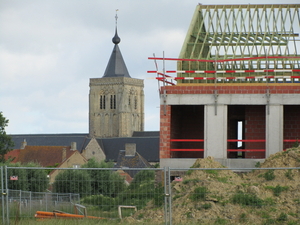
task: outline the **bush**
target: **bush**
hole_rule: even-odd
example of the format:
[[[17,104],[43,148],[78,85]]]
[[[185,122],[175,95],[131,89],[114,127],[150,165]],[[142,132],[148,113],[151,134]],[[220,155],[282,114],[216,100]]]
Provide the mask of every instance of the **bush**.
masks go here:
[[[59,173],[56,177],[53,185],[54,189],[55,192],[62,193],[78,193],[82,196],[90,195],[91,191],[91,180],[89,174],[84,170],[74,169],[70,169]]]
[[[288,218],[287,214],[282,212],[277,219],[277,221],[287,221],[288,219]]]
[[[294,175],[293,174],[291,169],[290,169],[286,171],[285,175],[288,179],[293,180]]]
[[[202,205],[201,208],[205,209],[209,209],[213,207],[212,206],[211,203],[206,203]]]
[[[117,206],[115,198],[110,197],[101,195],[90,195],[92,196],[85,197],[81,202],[85,204],[92,205],[97,205],[100,209],[105,210],[111,210],[112,208],[116,208]]]
[[[117,173],[111,170],[97,170],[97,168],[111,168],[113,167],[113,163],[109,162],[98,162],[93,158],[87,162],[87,163],[82,166],[82,168],[95,168],[93,169],[87,170],[88,175],[89,174],[91,186],[91,193],[95,195],[99,195],[101,194],[106,196],[115,197],[116,197],[118,193],[122,192],[125,188],[125,185],[124,178],[122,177]]]
[[[47,173],[46,170],[40,169],[24,169],[12,168],[8,168],[8,179],[12,176],[16,176],[19,178],[16,180],[9,180],[8,183],[8,187],[9,189],[18,190],[28,191],[39,192],[45,192],[48,187],[49,181],[47,177]],[[8,163],[10,164],[5,164],[9,167],[40,167],[40,165],[33,163],[22,164],[18,163]]]
[[[264,174],[264,178],[269,181],[272,180],[276,179],[275,178],[274,170],[269,170],[265,173]]]
[[[263,203],[263,200],[259,198],[255,195],[254,194],[242,193],[236,193],[232,198],[232,203],[237,204],[245,205],[250,206],[262,207]]]
[[[194,201],[201,200],[205,200],[207,193],[207,188],[205,187],[197,187],[197,189],[196,187],[190,196],[190,199]]]
[[[289,189],[290,188],[286,186],[282,186],[278,185],[276,187],[268,186],[267,185],[266,189],[271,189],[273,191],[274,195],[278,197],[281,193],[283,191],[285,191]]]

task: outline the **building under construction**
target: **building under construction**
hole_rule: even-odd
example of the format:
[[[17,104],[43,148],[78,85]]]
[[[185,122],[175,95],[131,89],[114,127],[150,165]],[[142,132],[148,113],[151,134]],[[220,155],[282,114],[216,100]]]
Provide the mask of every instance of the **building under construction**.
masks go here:
[[[257,161],[261,161],[273,154],[291,147],[300,139],[300,29],[300,4],[260,5],[199,5],[196,8],[181,51],[179,58],[149,58],[157,60],[177,60],[177,70],[169,70],[155,71],[161,84],[160,89],[161,102],[160,119],[160,166],[184,167],[192,165],[196,158],[211,156],[227,167],[253,167]]]

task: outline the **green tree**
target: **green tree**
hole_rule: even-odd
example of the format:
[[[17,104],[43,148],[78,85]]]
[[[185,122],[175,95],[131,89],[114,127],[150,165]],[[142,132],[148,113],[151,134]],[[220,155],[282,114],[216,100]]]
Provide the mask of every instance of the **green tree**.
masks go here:
[[[82,166],[82,168],[90,168],[92,169],[86,171],[90,174],[91,182],[91,186],[92,194],[96,195],[100,194],[113,197],[125,189],[125,187],[124,178],[114,171],[110,170],[106,170],[104,169],[107,168],[113,168],[113,163],[111,162],[106,162],[104,161],[98,162],[93,158],[87,162],[87,163]],[[100,170],[99,170],[99,168],[101,168],[105,170]]]
[[[62,193],[78,193],[82,196],[90,195],[91,193],[91,179],[87,171],[78,169],[70,169],[68,170],[62,171],[56,176],[55,181],[53,185],[54,189],[55,192]]]
[[[28,191],[28,182],[27,171],[23,169],[13,168],[8,168],[7,172],[8,188],[9,189],[15,190],[19,190]],[[19,167],[23,166],[19,163],[8,163],[10,164],[6,164],[6,166],[11,167]],[[18,179],[13,179],[13,177],[16,178]]]
[[[23,169],[17,167],[40,167],[40,165],[33,163],[22,164],[20,163],[6,163],[4,164],[0,164],[1,167],[1,165],[5,165],[8,167],[14,167],[12,168],[8,168],[7,172],[8,186],[9,189],[18,190],[29,191],[38,192],[42,192],[46,191],[47,188],[49,183],[49,178],[48,180],[46,170],[40,169]],[[18,179],[10,179],[14,177]]]
[[[43,169],[27,169],[26,172],[27,170],[28,189],[29,191],[38,192],[43,192],[47,189],[49,184],[49,180],[47,176],[47,170]],[[33,163],[29,163],[24,166],[26,167],[41,167],[40,165]]]
[[[133,180],[125,191],[122,192],[118,197],[119,204],[134,205],[145,206],[149,201],[154,200],[154,204],[157,205],[161,205],[161,198],[163,201],[162,194],[159,192],[163,191],[159,185],[155,185],[155,171],[151,170],[140,170],[135,176]]]
[[[4,117],[1,111],[0,113],[0,162],[5,162],[5,157],[4,159],[5,154],[7,154],[10,150],[11,152],[13,145],[14,147],[14,143],[11,138],[11,137],[6,134],[5,129],[5,128],[8,124],[9,120]]]

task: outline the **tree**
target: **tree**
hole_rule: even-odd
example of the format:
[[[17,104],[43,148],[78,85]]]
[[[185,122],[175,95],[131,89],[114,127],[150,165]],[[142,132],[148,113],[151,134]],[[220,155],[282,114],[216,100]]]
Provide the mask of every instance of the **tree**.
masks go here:
[[[28,188],[29,191],[36,192],[43,192],[47,190],[49,183],[49,179],[47,176],[47,170],[43,169],[27,169]],[[24,166],[27,167],[42,167],[38,164],[32,163],[28,163]]]
[[[1,167],[1,165],[5,165],[8,167],[14,167],[12,168],[8,168],[7,173],[8,184],[8,188],[14,190],[19,190],[37,192],[42,192],[46,191],[47,188],[49,183],[49,178],[48,180],[46,170],[42,169],[23,169],[17,167],[40,167],[40,165],[33,163],[22,164],[18,162],[19,163],[10,163],[0,164]],[[17,178],[18,179],[13,179],[13,177]]]
[[[0,162],[5,162],[5,157],[4,159],[5,154],[7,154],[10,150],[11,152],[13,145],[14,147],[14,143],[11,138],[11,137],[7,135],[5,131],[5,127],[6,127],[9,121],[9,120],[4,117],[1,111],[0,114]]]
[[[61,172],[56,176],[55,181],[53,185],[54,189],[55,192],[62,193],[78,193],[82,196],[90,195],[91,191],[91,180],[89,175],[85,170],[75,169],[70,169]]]
[[[82,166],[82,168],[92,168],[89,170],[87,170],[91,178],[91,184],[92,194],[96,195],[101,194],[106,196],[110,196],[112,197],[117,195],[117,194],[125,189],[125,185],[124,178],[114,171],[110,170],[97,170],[97,168],[113,168],[113,164],[112,162],[108,162],[102,161],[103,162],[98,162],[93,158],[87,162],[87,163]]]

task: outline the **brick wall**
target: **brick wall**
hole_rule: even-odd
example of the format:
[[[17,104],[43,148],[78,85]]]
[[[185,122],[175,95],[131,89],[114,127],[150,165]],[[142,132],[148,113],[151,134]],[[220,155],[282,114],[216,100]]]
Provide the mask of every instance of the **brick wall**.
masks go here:
[[[171,108],[171,139],[204,139],[204,105],[172,105]],[[204,149],[204,142],[171,142],[171,149]],[[172,158],[203,158],[203,152],[195,151],[179,151],[175,152],[172,152]]]
[[[266,125],[265,106],[257,105],[250,105],[245,107],[245,139],[248,140],[265,140],[266,138],[266,128],[265,130]],[[265,142],[246,142],[245,145],[245,149],[265,149]],[[245,158],[265,158],[265,152],[246,152],[245,154]]]
[[[269,89],[271,94],[300,94],[300,85],[291,83],[292,84],[270,84],[262,83],[264,84],[255,83],[251,84],[251,83],[244,84],[240,83],[238,84],[216,84],[216,88],[219,94],[265,94],[267,89]],[[168,94],[213,94],[214,84],[188,85],[180,84],[182,85],[168,86],[164,87]]]
[[[160,158],[171,158],[170,149],[170,123],[171,111],[170,113],[171,106],[167,105],[165,106],[165,110],[163,105],[161,105],[160,110]],[[164,115],[164,111],[166,111],[166,115]]]
[[[284,133],[283,131],[284,140],[294,140],[299,139],[299,143],[300,141],[300,105],[285,105],[284,108]],[[290,148],[293,146],[294,142],[284,142],[284,149]]]

